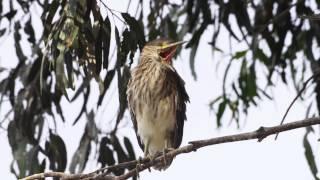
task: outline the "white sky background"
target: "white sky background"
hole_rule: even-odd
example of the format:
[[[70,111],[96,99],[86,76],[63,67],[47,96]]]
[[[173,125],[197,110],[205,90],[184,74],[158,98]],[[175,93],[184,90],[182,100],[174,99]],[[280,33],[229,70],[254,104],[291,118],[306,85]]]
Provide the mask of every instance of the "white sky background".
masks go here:
[[[306,129],[299,129],[280,134],[279,139],[275,142],[272,135],[259,143],[255,140],[217,145],[203,148],[193,153],[179,155],[165,172],[152,171],[151,173],[144,171],[140,175],[143,180],[151,179],[156,180],[179,178],[184,179],[259,179],[263,180],[276,179],[306,180],[313,179],[304,156],[304,149],[302,145],[302,139]],[[213,56],[211,47],[206,43],[211,40],[212,33],[210,29],[203,36],[196,57],[196,72],[199,80],[194,81],[189,68],[189,52],[184,50],[173,64],[186,83],[186,88],[192,101],[188,105],[187,116],[188,120],[185,124],[184,135],[182,146],[186,145],[188,141],[196,140],[256,130],[261,126],[271,126],[278,125],[286,109],[296,94],[294,88],[283,85],[279,80],[272,92],[274,96],[274,101],[265,100],[259,103],[259,107],[250,109],[247,119],[241,122],[241,129],[237,129],[236,123],[228,124],[230,119],[228,115],[223,116],[223,129],[217,129],[216,124],[215,114],[209,110],[208,103],[221,93],[221,86],[224,69],[229,57],[217,53]],[[78,114],[73,109],[80,109],[76,103],[70,105],[65,102],[64,113],[67,118],[67,123],[58,123],[58,133],[65,141],[68,152],[68,164],[71,160],[71,156],[78,146],[85,124],[84,116],[76,126],[72,126],[73,119]],[[112,99],[111,103],[104,102],[102,109],[106,106],[105,111],[99,110],[97,120],[98,126],[107,131],[110,126],[110,121],[115,119],[117,104],[117,92],[113,86],[105,99]],[[3,131],[0,135],[1,152],[0,175],[1,179],[15,179],[10,172],[10,164],[12,159],[11,150],[7,140],[7,133]],[[0,42],[0,66],[13,67],[16,62],[14,47],[12,38],[8,38]],[[136,140],[128,112],[121,125],[120,133],[131,138],[136,150],[137,155],[143,155]],[[297,101],[287,117],[287,122],[304,118],[307,105]],[[222,32],[218,41],[217,45],[226,52],[229,50],[227,32]],[[126,5],[117,1],[107,1],[107,5],[111,8],[120,11],[126,11]],[[264,69],[258,69],[258,82],[264,85]],[[89,163],[85,172],[93,171],[99,166],[95,163]],[[1,119],[9,107],[0,107],[0,115]],[[319,145],[313,143],[315,153],[319,153]],[[243,50],[241,45],[233,45],[234,50]],[[135,12],[135,0],[129,12]],[[236,65],[231,71],[236,74],[238,69]],[[310,141],[315,142],[317,136],[311,136]],[[221,62],[217,69],[217,61]],[[91,156],[89,161],[97,157]],[[97,102],[89,102],[94,104]]]

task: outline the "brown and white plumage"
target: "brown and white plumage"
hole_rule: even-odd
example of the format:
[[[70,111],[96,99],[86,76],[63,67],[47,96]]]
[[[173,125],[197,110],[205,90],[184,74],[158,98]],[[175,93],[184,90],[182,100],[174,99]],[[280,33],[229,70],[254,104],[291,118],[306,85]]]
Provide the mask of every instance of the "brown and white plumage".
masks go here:
[[[178,44],[170,47],[170,41],[166,40],[156,40],[149,43],[144,47],[140,57],[139,64],[131,71],[131,78],[129,81],[127,91],[128,102],[132,120],[139,144],[145,155],[153,156],[166,149],[177,148],[180,146],[182,140],[183,132],[184,120],[186,120],[186,102],[190,101],[184,86],[184,82],[172,66],[171,59]],[[154,167],[157,169],[166,169],[172,162]]]

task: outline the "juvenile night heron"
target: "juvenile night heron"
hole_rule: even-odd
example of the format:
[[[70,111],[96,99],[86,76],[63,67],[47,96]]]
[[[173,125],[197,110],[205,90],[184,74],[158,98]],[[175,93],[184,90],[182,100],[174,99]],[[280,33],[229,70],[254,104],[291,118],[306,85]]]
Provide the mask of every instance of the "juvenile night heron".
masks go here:
[[[139,144],[144,153],[144,155],[150,157],[151,159],[160,153],[165,152],[179,147],[182,141],[184,121],[186,120],[186,102],[190,101],[184,86],[184,82],[178,74],[172,65],[172,59],[178,46],[184,42],[173,42],[167,39],[157,39],[146,44],[141,53],[139,63],[132,71],[127,90],[128,103],[131,117]],[[154,166],[155,169],[160,170],[165,169],[170,166],[172,159],[169,162],[161,163]]]

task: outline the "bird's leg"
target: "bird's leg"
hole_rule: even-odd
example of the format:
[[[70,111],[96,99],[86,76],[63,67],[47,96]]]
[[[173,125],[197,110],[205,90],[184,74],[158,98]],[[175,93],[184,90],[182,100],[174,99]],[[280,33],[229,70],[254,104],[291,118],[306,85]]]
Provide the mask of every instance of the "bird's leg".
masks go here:
[[[149,155],[149,151],[148,151],[150,140],[147,140],[144,147],[144,157],[146,158],[150,158],[148,157]],[[139,177],[139,173],[141,165],[142,157],[139,157],[137,161],[136,168],[136,172],[138,179]],[[149,172],[151,171],[150,168],[148,168]]]
[[[149,150],[150,140],[149,138],[146,142],[144,149],[144,156],[145,158],[149,158],[149,159],[152,163],[153,159],[151,157],[150,153],[149,155]],[[149,172],[151,172],[150,166],[148,169]]]
[[[166,152],[166,148],[163,149],[164,162],[164,166],[168,165],[167,164],[167,159]]]
[[[165,148],[163,149],[164,163],[165,167],[167,164],[167,157],[166,153],[172,150],[173,150],[173,148],[169,148],[169,141],[167,140],[165,140]]]
[[[149,147],[150,140],[147,140],[145,145],[144,148],[144,157],[147,157],[149,153],[149,149],[148,151]]]
[[[139,179],[140,179],[139,172],[141,165],[142,158],[140,155],[139,158],[137,160],[136,169],[135,167],[136,171],[136,174]]]

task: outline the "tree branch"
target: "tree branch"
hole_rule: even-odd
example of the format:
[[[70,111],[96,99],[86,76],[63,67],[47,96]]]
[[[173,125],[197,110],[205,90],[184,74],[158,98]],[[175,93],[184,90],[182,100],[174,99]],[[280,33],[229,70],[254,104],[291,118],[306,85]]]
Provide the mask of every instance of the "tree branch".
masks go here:
[[[320,124],[320,117],[313,117],[302,120],[271,127],[260,127],[258,130],[250,132],[231,135],[202,140],[193,141],[189,142],[189,145],[184,146],[166,153],[166,155],[160,155],[151,161],[149,158],[145,158],[138,160],[130,161],[107,167],[102,168],[90,173],[86,174],[70,174],[59,172],[46,172],[32,175],[22,179],[22,180],[26,180],[43,179],[47,177],[56,177],[62,179],[89,179],[122,180],[127,179],[136,175],[140,172],[146,169],[151,167],[156,164],[165,162],[165,158],[170,159],[175,157],[180,154],[189,153],[197,150],[203,147],[209,146],[217,144],[227,143],[241,141],[256,139],[260,142],[265,138],[270,135],[276,134],[282,132],[309,126]],[[112,170],[121,169],[125,169],[128,168],[133,169],[119,176],[114,176],[111,172]]]

